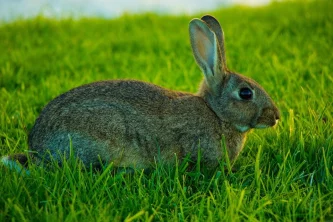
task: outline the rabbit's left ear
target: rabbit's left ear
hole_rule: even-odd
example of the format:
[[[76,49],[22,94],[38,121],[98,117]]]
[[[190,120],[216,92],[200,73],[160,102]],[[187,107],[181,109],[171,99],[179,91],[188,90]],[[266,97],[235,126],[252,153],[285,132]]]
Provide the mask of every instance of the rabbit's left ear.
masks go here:
[[[221,55],[221,59],[223,64],[223,67],[226,71],[227,69],[226,61],[225,50],[224,33],[221,27],[221,26],[217,20],[217,19],[210,15],[206,15],[201,18],[215,34],[217,38]]]
[[[198,64],[205,75],[206,81],[209,87],[212,91],[214,93],[218,91],[219,84],[226,75],[223,65],[222,60],[219,43],[215,34],[208,26],[204,21],[198,19],[194,19],[189,23],[189,28],[191,44],[194,56]]]

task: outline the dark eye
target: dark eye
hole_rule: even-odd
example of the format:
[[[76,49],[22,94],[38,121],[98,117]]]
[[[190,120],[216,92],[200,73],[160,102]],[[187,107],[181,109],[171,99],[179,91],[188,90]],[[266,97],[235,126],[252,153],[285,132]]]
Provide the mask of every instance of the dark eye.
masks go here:
[[[245,100],[250,100],[252,98],[253,94],[251,89],[247,88],[241,88],[239,92],[240,99],[241,98]]]

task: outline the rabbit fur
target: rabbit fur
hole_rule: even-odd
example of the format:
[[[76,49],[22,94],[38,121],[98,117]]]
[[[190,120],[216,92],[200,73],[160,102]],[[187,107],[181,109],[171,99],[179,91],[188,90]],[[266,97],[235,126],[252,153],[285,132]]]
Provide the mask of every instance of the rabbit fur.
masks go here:
[[[75,155],[87,166],[91,165],[97,166],[101,163],[112,163],[117,167],[128,167],[142,169],[150,168],[157,161],[167,164],[175,164],[176,159],[181,160],[188,157],[195,162],[200,149],[202,164],[209,169],[215,169],[219,164],[224,154],[221,140],[224,137],[229,159],[234,160],[242,149],[247,133],[253,128],[264,128],[274,126],[280,117],[279,111],[270,97],[260,85],[252,80],[227,69],[226,62],[223,30],[217,20],[209,14],[199,19],[193,19],[189,25],[190,40],[195,60],[205,75],[197,94],[172,91],[149,83],[132,80],[115,80],[95,82],[75,88],[59,96],[46,105],[37,119],[28,137],[28,143],[32,158],[37,162],[46,162],[53,158],[61,164],[61,155],[68,158],[71,146]],[[27,159],[27,154],[15,154],[3,158],[1,162],[8,163],[15,160],[25,165]],[[244,89],[251,98],[242,98],[240,91]]]

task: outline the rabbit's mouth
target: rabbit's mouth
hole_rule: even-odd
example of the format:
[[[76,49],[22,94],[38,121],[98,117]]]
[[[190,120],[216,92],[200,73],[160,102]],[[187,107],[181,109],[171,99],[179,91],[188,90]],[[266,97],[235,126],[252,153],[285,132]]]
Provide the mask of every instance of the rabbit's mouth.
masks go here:
[[[274,114],[275,115],[262,115],[253,122],[248,125],[243,125],[237,124],[235,125],[237,130],[243,133],[251,129],[251,128],[258,129],[262,129],[271,127],[275,126],[278,122],[279,118],[279,116]]]
[[[256,123],[253,128],[261,129],[275,126],[280,118],[280,117],[279,113],[277,109],[275,110],[269,109],[265,109],[262,114],[257,120]]]
[[[255,125],[254,129],[255,128],[258,129],[262,129],[272,127],[277,124],[278,120],[276,120],[276,123],[272,125],[259,124]]]

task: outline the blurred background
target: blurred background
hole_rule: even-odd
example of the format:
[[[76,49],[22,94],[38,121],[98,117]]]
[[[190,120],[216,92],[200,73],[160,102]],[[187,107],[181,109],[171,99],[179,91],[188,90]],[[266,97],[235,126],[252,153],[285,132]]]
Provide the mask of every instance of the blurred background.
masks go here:
[[[42,15],[48,17],[89,17],[93,16],[111,18],[119,16],[125,13],[134,13],[153,12],[163,14],[177,14],[181,13],[190,14],[203,11],[212,10],[222,7],[227,7],[237,5],[258,6],[267,4],[273,0],[168,0],[164,1],[154,0],[0,0],[0,20],[5,21],[9,21],[18,18],[27,18],[34,17],[38,15]]]

